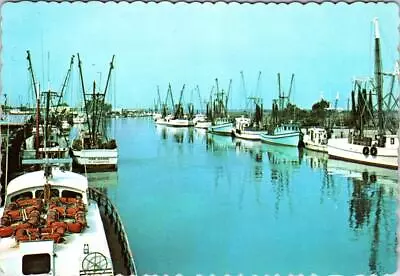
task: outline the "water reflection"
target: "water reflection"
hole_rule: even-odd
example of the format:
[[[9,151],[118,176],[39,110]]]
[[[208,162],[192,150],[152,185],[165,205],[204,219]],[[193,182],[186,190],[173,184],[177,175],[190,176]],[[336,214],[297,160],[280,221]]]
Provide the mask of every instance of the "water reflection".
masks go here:
[[[303,151],[295,147],[290,147],[271,145],[265,145],[266,154],[269,165],[271,176],[270,182],[271,182],[273,190],[275,194],[275,216],[277,216],[279,212],[281,203],[282,200],[286,199],[288,200],[289,210],[291,211],[292,204],[291,199],[290,183],[294,170],[299,169],[302,162],[303,155]]]
[[[333,175],[328,173],[328,154],[305,149],[304,152],[304,163],[315,172],[320,172],[321,176],[320,203],[323,204],[325,199],[332,199],[337,202],[337,198],[341,190],[336,187]]]
[[[229,136],[225,136],[215,135],[207,133],[206,136],[206,150],[212,152],[225,152],[230,151],[236,149],[235,139]]]
[[[348,221],[349,226],[356,234],[367,233],[371,234],[370,241],[370,254],[368,262],[371,275],[382,271],[380,264],[385,260],[380,255],[380,250],[387,249],[392,246],[392,250],[396,251],[397,241],[396,232],[393,231],[396,205],[397,183],[397,171],[388,169],[356,164],[353,163],[329,159],[327,163],[327,170],[330,175],[339,175],[347,178],[350,182],[349,215]]]
[[[172,127],[161,125],[156,125],[156,131],[159,136],[160,136],[162,140],[168,140],[170,137],[174,143],[175,142],[179,144],[186,143],[192,144],[197,140],[203,140],[206,134],[205,132],[194,128],[186,128]]]

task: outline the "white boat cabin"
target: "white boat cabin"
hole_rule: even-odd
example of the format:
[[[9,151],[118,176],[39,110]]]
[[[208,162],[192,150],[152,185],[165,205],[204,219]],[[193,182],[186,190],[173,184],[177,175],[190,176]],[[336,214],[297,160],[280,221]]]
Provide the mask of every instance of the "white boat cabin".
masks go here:
[[[7,188],[5,206],[0,208],[1,223],[0,228],[0,275],[113,275],[113,267],[110,253],[99,208],[96,202],[88,199],[88,182],[86,177],[76,173],[56,169],[52,170],[48,168],[44,170],[28,173],[11,180]]]

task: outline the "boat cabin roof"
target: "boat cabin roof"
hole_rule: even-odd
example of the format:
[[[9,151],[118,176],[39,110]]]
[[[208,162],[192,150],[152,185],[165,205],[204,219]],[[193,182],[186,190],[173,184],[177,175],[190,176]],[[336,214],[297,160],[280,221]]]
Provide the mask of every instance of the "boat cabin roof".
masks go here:
[[[79,174],[73,173],[69,171],[63,171],[57,168],[52,168],[52,177],[50,177],[48,182],[51,186],[62,187],[83,192],[86,192],[88,185],[87,179],[83,176]],[[43,185],[46,184],[46,179],[44,175],[44,171],[43,170],[24,174],[14,179],[8,184],[7,191],[7,196],[12,195],[17,193],[21,191],[32,190],[36,188],[43,188]]]

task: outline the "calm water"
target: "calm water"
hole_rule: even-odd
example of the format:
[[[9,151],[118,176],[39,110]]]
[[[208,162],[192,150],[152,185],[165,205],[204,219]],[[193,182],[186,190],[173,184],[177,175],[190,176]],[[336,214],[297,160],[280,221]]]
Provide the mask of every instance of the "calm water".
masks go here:
[[[330,160],[323,154],[265,145],[260,143],[235,140],[229,137],[211,136],[195,129],[174,129],[155,126],[151,119],[117,119],[112,122],[112,132],[118,141],[120,158],[118,173],[90,174],[91,183],[107,188],[107,192],[118,208],[126,227],[139,273],[176,274],[190,275],[201,274],[263,274],[316,273],[320,275],[337,274],[349,275],[379,273],[394,273],[396,269],[396,196],[397,172]]]

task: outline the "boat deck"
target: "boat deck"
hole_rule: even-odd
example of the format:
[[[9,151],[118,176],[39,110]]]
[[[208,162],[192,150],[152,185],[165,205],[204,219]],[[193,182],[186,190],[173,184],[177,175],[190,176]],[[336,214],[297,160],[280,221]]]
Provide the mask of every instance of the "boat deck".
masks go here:
[[[113,275],[113,266],[110,252],[99,208],[95,201],[91,200],[87,206],[87,210],[86,217],[88,225],[81,233],[72,234],[66,233],[64,236],[65,241],[54,245],[54,254],[55,252],[54,265],[55,271],[57,275],[78,275],[83,273],[82,265],[84,258],[89,255],[84,253],[84,245],[88,244],[89,253],[98,252],[105,256],[106,261],[102,262],[103,271],[107,273],[101,275]],[[22,258],[23,254],[21,250],[21,243],[16,242],[14,236],[0,239],[0,274],[9,275],[22,275]],[[28,241],[22,243],[28,243],[34,245],[39,249],[41,246],[42,241]],[[0,208],[0,215],[3,214],[4,208]]]

